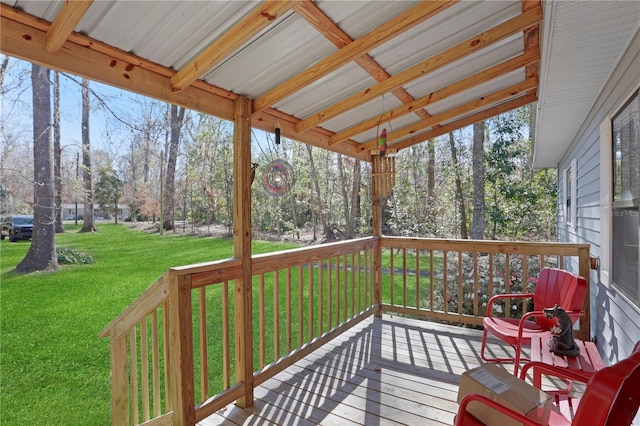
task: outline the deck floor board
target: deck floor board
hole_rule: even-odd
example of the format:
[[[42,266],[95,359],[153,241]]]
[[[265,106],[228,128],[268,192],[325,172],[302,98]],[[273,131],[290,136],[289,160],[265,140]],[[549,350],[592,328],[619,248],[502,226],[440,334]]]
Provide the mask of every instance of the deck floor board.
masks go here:
[[[480,351],[482,332],[478,330],[392,316],[384,314],[382,318],[369,318],[260,385],[254,390],[255,404],[248,409],[242,409],[232,404],[200,422],[198,426],[227,425],[451,425],[458,406],[456,401],[460,376],[465,371],[481,364]],[[489,354],[501,356],[511,353],[510,347],[489,338]],[[511,372],[512,363],[504,366]]]

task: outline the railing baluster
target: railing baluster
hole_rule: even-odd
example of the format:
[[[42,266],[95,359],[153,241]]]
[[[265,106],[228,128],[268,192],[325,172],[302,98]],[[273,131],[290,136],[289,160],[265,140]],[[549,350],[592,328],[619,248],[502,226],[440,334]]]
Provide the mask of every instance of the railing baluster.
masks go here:
[[[160,395],[160,379],[159,356],[159,347],[158,324],[158,307],[152,311],[152,323],[151,321],[152,329],[152,379],[153,387],[152,385],[153,399],[153,416],[156,417],[161,414]]]
[[[504,273],[505,277],[505,293],[510,295],[511,291],[511,282],[510,259],[510,253],[505,253],[505,269]],[[510,319],[511,315],[511,299],[506,299],[505,308],[505,317]]]
[[[433,311],[434,309],[434,266],[433,249],[429,250],[430,263],[429,270],[429,283],[430,287],[429,294],[430,301],[429,302],[430,310]]]
[[[144,422],[150,419],[149,401],[149,377],[148,354],[147,318],[145,317],[140,323],[140,345],[141,367],[141,382],[142,416]]]
[[[395,284],[394,269],[394,251],[392,247],[389,251],[390,253],[390,303],[391,305],[395,305],[394,291]]]
[[[136,333],[137,325],[131,329],[129,336],[130,358],[131,390],[131,397],[132,417],[134,424],[138,424],[140,419],[139,414],[138,400],[139,396],[138,381],[138,365],[137,342],[137,337]]]
[[[259,283],[259,350],[260,368],[264,367],[266,360],[266,334],[265,307],[265,278],[264,274],[260,274]]]
[[[328,303],[327,309],[328,327],[330,330],[332,327],[332,323],[333,315],[332,311],[333,303],[333,299],[332,292],[333,294],[332,275],[332,257],[328,257],[328,264],[327,273],[328,283],[327,287],[328,291],[327,299]]]
[[[463,294],[463,273],[462,252],[460,249],[458,252],[458,314],[460,315],[462,314],[463,300],[464,295]]]
[[[473,254],[473,270],[474,268],[473,277],[473,302],[474,300],[473,309],[473,315],[478,317],[478,310],[479,306],[478,302],[479,296],[478,291],[479,287],[478,282],[478,253],[476,250]]]
[[[416,248],[415,269],[416,276],[415,293],[415,305],[416,309],[420,310],[420,278],[421,274],[420,269],[420,250]]]
[[[199,317],[200,321],[199,325],[200,331],[200,366],[201,396],[204,401],[208,396],[208,358],[207,335],[207,329],[206,298],[205,287],[201,287],[199,290]]]
[[[309,336],[309,340],[313,339],[314,335],[313,328],[314,330],[314,278],[313,280],[314,272],[314,263],[312,262],[308,264],[308,316]]]
[[[324,259],[319,260],[318,279],[318,284],[319,288],[318,293],[319,294],[318,301],[318,335],[321,335],[324,331]]]
[[[292,311],[292,297],[291,293],[292,289],[291,287],[292,283],[291,276],[291,269],[289,266],[286,273],[286,331],[287,349],[287,353],[290,353],[292,349]]]
[[[448,311],[448,284],[447,279],[448,273],[448,267],[447,252],[445,249],[443,252],[443,285],[442,283],[443,291],[443,303],[445,315]]]
[[[407,272],[408,274],[407,265],[407,256],[406,248],[403,248],[402,254],[403,264],[403,298],[402,305],[403,307],[407,307]]]
[[[354,253],[351,253],[351,261],[350,265],[351,271],[350,275],[351,279],[351,317],[353,317],[355,312],[355,258]]]
[[[347,256],[346,253],[343,257],[343,276],[344,280],[343,285],[343,322],[349,317],[348,310],[348,267]]]
[[[230,371],[231,362],[230,355],[230,341],[229,312],[229,281],[225,280],[222,285],[223,289],[222,294],[222,341],[223,373],[223,386],[225,390],[231,388]]]
[[[274,356],[277,360],[281,355],[280,344],[280,301],[279,278],[279,271],[277,270],[273,272],[274,285],[273,298],[274,310],[273,314],[274,318]]]
[[[298,346],[302,346],[304,342],[304,303],[303,280],[303,266],[299,265],[297,268],[298,272],[298,321]]]

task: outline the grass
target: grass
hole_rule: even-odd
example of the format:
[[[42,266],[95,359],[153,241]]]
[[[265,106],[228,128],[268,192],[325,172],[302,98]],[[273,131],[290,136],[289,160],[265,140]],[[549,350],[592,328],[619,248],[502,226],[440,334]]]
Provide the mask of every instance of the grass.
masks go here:
[[[7,239],[0,242],[0,422],[3,426],[22,425],[110,425],[110,373],[109,340],[97,338],[99,332],[169,267],[232,257],[232,243],[231,239],[194,238],[166,234],[162,236],[135,231],[121,225],[99,225],[99,233],[78,233],[80,226],[66,225],[64,234],[57,235],[57,246],[70,248],[93,256],[95,263],[88,265],[65,265],[56,273],[15,274],[14,268],[27,252],[29,244],[26,240],[11,244]],[[260,253],[292,248],[290,244],[253,242],[253,253]]]

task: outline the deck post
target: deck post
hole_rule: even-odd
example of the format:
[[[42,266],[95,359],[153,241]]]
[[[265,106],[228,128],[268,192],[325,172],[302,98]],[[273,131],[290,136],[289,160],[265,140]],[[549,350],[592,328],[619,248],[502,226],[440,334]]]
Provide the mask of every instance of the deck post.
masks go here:
[[[236,402],[239,407],[244,408],[252,406],[254,396],[253,369],[252,286],[251,215],[251,99],[244,97],[239,97],[234,102],[234,156],[233,171],[234,201],[233,205],[234,247],[234,258],[242,260],[242,270],[241,277],[235,281],[235,319],[236,373],[237,381],[244,384],[244,394]]]
[[[127,347],[126,334],[115,338],[113,328],[111,331],[111,364],[112,404],[112,426],[122,426],[130,424],[130,400],[129,395],[128,382]]]
[[[583,307],[584,315],[580,317],[579,324],[578,339],[588,341],[591,339],[590,324],[590,261],[589,263],[590,250],[588,244],[586,247],[580,247],[578,250],[578,270],[579,275],[585,278],[587,285],[587,291]]]
[[[185,426],[195,424],[194,362],[193,343],[191,281],[190,274],[178,277],[171,277],[169,290],[170,310],[170,328],[171,348],[173,395],[173,426]]]
[[[382,179],[380,174],[381,170],[381,160],[379,156],[375,155],[372,159],[372,235],[378,238],[376,246],[374,248],[374,280],[373,285],[375,312],[375,317],[381,317],[382,295],[382,278],[381,259],[382,255],[381,251],[380,238],[382,234]]]

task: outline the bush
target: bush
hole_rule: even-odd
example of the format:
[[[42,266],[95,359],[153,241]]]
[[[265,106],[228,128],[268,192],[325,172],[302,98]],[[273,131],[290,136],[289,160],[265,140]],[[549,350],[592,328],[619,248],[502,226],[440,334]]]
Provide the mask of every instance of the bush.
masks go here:
[[[90,264],[94,263],[94,259],[91,255],[84,253],[79,252],[71,248],[67,247],[60,248],[56,248],[57,259],[59,264]]]

